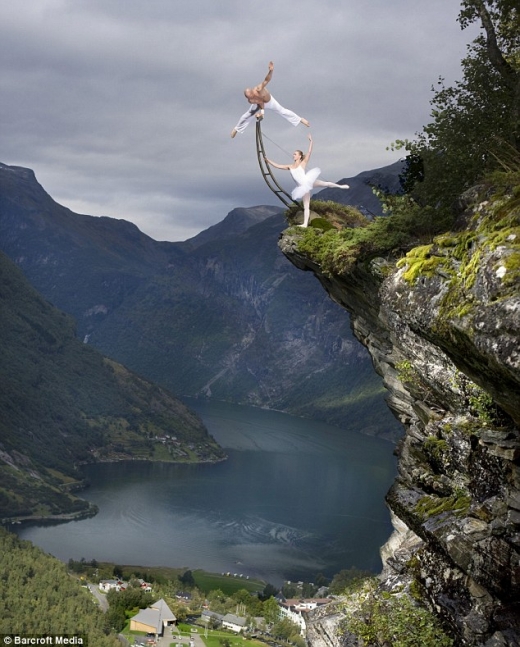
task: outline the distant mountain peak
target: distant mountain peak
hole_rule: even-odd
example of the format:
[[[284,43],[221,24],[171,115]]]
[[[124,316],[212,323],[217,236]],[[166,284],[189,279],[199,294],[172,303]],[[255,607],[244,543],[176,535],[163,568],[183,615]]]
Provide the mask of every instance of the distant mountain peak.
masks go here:
[[[36,177],[34,171],[28,168],[17,166],[11,166],[4,164],[0,162],[0,170],[12,173],[21,177],[24,179],[31,179],[36,181]]]
[[[184,242],[183,245],[191,249],[195,249],[206,243],[215,240],[220,240],[239,235],[251,227],[263,221],[272,216],[283,212],[282,208],[270,205],[261,205],[246,208],[242,206],[231,210],[223,220]]]

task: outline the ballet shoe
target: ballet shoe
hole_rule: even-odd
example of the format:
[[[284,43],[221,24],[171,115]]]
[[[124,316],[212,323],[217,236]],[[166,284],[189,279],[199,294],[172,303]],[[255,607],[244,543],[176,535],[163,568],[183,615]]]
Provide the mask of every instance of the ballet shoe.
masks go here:
[[[302,118],[301,117],[300,122],[307,127],[310,127],[310,123],[306,119]]]
[[[235,130],[234,128],[231,133],[231,138],[234,138],[236,136],[237,132],[236,128]]]

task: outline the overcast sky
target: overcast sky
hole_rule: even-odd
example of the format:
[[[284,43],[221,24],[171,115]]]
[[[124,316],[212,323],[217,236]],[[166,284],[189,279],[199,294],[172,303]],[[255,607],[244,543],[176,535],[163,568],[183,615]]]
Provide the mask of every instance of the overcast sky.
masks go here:
[[[181,241],[222,220],[232,208],[278,203],[261,178],[256,157],[254,125],[232,140],[229,133],[248,106],[242,90],[264,79],[271,59],[276,66],[269,88],[276,100],[310,121],[315,148],[310,166],[321,166],[323,178],[334,181],[395,162],[401,154],[385,150],[395,139],[412,138],[430,119],[431,88],[442,75],[449,84],[460,78],[460,62],[477,31],[462,31],[456,20],[461,4],[456,0],[125,0],[0,0],[0,87],[1,97],[0,162],[32,168],[41,184],[56,201],[79,213],[128,219],[156,240]],[[281,163],[290,163],[293,149],[306,147],[309,130],[302,125],[295,127],[269,110],[263,122],[268,156]],[[287,189],[294,187],[288,173],[279,170],[277,177]]]

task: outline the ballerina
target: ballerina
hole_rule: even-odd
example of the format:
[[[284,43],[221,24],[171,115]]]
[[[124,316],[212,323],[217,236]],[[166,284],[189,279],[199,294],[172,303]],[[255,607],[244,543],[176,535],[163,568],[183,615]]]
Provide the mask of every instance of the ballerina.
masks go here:
[[[266,157],[265,160],[270,165],[282,170],[289,170],[297,185],[291,193],[293,200],[298,200],[302,199],[304,207],[304,221],[301,227],[307,227],[310,219],[310,198],[313,189],[319,187],[349,189],[349,185],[345,184],[341,185],[331,182],[317,179],[321,173],[321,169],[317,167],[313,168],[306,172],[305,169],[311,155],[313,146],[312,136],[308,134],[309,146],[307,153],[305,154],[300,150],[296,150],[293,154],[293,163],[284,165],[276,163]]]

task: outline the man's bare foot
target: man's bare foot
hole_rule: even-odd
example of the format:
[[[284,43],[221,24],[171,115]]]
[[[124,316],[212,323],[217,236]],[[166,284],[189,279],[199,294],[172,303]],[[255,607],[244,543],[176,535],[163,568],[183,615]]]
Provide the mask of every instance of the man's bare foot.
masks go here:
[[[236,128],[235,130],[234,128],[231,133],[231,138],[234,138],[236,136],[237,132]]]
[[[304,118],[301,118],[300,122],[307,127],[310,127],[310,125],[309,121]]]

